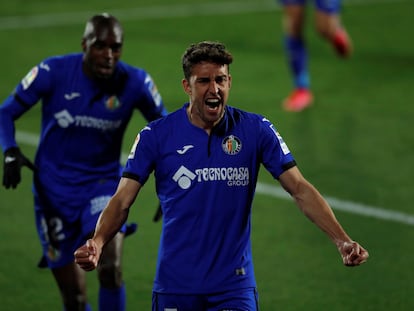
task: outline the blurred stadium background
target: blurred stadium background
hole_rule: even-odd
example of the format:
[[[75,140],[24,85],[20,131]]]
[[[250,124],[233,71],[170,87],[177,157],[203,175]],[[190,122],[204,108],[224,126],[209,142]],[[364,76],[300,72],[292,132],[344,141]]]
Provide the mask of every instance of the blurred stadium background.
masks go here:
[[[344,268],[334,245],[312,224],[300,212],[263,169],[253,209],[253,244],[261,310],[414,310],[414,210],[414,173],[414,92],[414,41],[411,34],[414,17],[414,0],[344,0],[343,19],[353,39],[355,50],[353,57],[346,61],[336,58],[332,49],[315,34],[309,13],[307,35],[309,46],[312,83],[316,99],[314,106],[299,114],[286,113],[280,107],[281,100],[292,90],[281,42],[281,11],[274,0],[170,0],[112,1],[16,0],[0,2],[1,75],[0,98],[4,99],[31,67],[47,56],[79,51],[85,21],[93,14],[106,11],[120,18],[126,34],[123,60],[146,69],[152,74],[170,111],[180,107],[187,99],[181,88],[180,56],[189,43],[204,40],[220,40],[234,53],[235,60],[231,68],[233,86],[229,104],[266,115],[276,126],[289,146],[305,176],[329,199],[338,218],[350,235],[369,250],[371,257],[368,263],[358,268]],[[33,219],[30,172],[24,168],[22,182],[17,190],[0,189],[0,300],[1,310],[61,310],[60,297],[50,272],[36,268],[40,250]],[[151,222],[157,203],[151,179],[132,209],[130,219],[139,223],[138,233],[126,240],[124,261],[129,310],[150,310],[152,285],[161,223]],[[28,156],[33,157],[39,132],[40,110],[39,104],[17,122],[17,133],[21,148]],[[137,131],[145,124],[138,113],[130,126],[124,144],[124,151],[128,152]],[[97,291],[96,274],[88,273],[90,299],[95,311]]]

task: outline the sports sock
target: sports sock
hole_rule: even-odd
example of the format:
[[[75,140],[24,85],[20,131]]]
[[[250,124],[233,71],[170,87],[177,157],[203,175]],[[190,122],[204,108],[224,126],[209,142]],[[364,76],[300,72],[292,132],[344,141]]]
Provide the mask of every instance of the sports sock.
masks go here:
[[[287,55],[289,68],[293,76],[293,81],[296,88],[309,88],[310,84],[310,81],[308,69],[308,56],[305,45],[304,40],[300,38],[296,38],[286,35],[284,39],[284,44]]]
[[[125,283],[119,288],[111,289],[100,287],[99,292],[99,311],[124,311],[126,308],[126,296]]]

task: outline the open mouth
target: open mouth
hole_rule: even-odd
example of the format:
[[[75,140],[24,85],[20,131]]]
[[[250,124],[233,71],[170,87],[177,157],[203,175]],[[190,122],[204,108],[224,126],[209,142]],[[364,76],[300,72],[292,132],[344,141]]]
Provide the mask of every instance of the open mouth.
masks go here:
[[[214,110],[218,109],[218,108],[221,104],[221,100],[216,98],[214,99],[207,99],[205,102],[205,103],[208,107],[210,109]]]

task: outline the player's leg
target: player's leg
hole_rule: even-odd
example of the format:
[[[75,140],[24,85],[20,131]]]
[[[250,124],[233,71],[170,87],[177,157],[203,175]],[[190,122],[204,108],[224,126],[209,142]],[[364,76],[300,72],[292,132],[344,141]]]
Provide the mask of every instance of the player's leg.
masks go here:
[[[316,0],[315,26],[317,31],[322,37],[330,42],[338,55],[345,58],[351,55],[353,47],[351,40],[341,20],[340,14],[341,6],[341,0],[333,0],[329,1],[323,0]]]
[[[46,266],[50,268],[57,284],[63,301],[63,308],[65,311],[80,310],[91,311],[90,307],[87,302],[85,272],[77,265],[73,262],[73,253],[77,246],[81,245],[81,238],[76,223],[68,223],[63,220],[60,215],[52,213],[50,208],[43,209],[45,201],[40,199],[39,196],[35,196],[35,215],[37,230],[42,246]]]
[[[304,34],[304,27],[306,16],[306,4],[304,0],[281,0],[281,4],[283,5],[283,21],[284,43],[285,52],[287,57],[288,65],[290,71],[293,79],[294,89],[292,93],[283,101],[283,107],[288,111],[301,111],[312,103],[313,98],[309,89],[310,87],[310,82],[308,66],[308,56]]]
[[[121,311],[126,309],[126,292],[122,274],[122,257],[124,233],[119,232],[105,247],[101,256],[101,258],[97,268],[100,286],[99,293],[99,311]]]
[[[72,262],[63,267],[57,268],[53,268],[52,272],[57,283],[61,294],[64,306],[64,311],[78,311],[80,310],[91,311],[90,305],[87,303],[86,288],[85,273],[78,265]]]

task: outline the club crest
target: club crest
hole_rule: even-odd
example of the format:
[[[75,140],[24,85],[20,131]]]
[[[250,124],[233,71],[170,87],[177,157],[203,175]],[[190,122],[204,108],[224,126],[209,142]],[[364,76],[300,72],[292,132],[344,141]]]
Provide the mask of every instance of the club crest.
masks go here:
[[[240,152],[242,146],[241,142],[239,138],[233,135],[232,135],[225,137],[222,142],[222,148],[225,153],[230,155],[234,155]]]
[[[120,102],[116,96],[111,96],[106,100],[105,105],[108,110],[114,110],[120,107]]]

